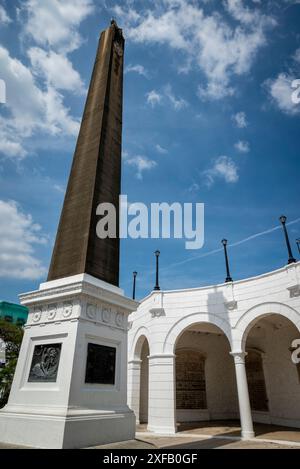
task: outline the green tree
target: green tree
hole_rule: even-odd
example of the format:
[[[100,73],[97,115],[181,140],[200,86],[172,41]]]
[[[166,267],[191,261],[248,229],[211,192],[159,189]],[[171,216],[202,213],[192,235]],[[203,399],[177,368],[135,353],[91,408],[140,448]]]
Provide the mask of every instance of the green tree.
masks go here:
[[[4,406],[7,403],[11,387],[16,366],[21,344],[23,335],[23,331],[22,327],[21,327],[0,319],[0,338],[4,341],[5,345],[6,365],[2,368],[0,368],[0,408]]]

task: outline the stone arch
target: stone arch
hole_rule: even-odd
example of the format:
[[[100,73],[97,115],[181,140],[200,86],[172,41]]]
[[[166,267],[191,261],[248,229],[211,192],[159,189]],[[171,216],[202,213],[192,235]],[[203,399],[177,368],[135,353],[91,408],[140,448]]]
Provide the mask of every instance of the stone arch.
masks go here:
[[[249,310],[240,318],[235,327],[235,337],[234,344],[237,350],[245,351],[245,348],[247,337],[254,324],[265,317],[275,314],[279,315],[287,319],[296,326],[300,333],[300,312],[298,312],[294,309],[286,304],[273,302],[266,302],[253,307]]]
[[[141,355],[142,347],[145,339],[148,343],[150,353],[151,351],[151,346],[150,335],[149,330],[145,327],[143,326],[138,329],[134,336],[133,342],[131,347],[129,360],[131,359],[135,360],[139,360]]]
[[[193,313],[189,315],[182,318],[175,323],[168,332],[165,339],[163,346],[163,353],[172,355],[175,351],[176,343],[181,334],[190,327],[195,324],[204,323],[208,323],[214,325],[220,329],[228,339],[230,346],[231,344],[231,333],[230,324],[223,319],[218,316],[206,313]]]

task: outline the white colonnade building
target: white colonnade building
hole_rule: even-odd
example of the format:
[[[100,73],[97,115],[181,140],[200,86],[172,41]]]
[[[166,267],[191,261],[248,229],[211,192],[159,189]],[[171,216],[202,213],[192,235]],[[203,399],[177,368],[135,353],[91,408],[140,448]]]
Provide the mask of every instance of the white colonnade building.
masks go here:
[[[292,362],[293,342],[300,337],[300,263],[295,263],[267,274],[245,280],[204,288],[170,291],[154,291],[142,301],[137,310],[130,315],[128,383],[128,404],[135,412],[138,423],[146,423],[149,431],[161,434],[175,434],[179,422],[206,421],[240,419],[243,439],[254,437],[253,422],[266,423],[300,428],[300,365]]]

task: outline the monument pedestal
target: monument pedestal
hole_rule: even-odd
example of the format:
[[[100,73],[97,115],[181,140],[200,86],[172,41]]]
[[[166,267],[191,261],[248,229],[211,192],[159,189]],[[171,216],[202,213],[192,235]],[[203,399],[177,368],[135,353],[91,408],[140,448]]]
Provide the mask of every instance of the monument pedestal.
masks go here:
[[[127,406],[127,331],[128,315],[137,308],[138,303],[125,297],[121,289],[86,274],[82,274],[41,284],[39,290],[20,296],[21,303],[29,307],[29,314],[19,358],[8,404],[0,413],[0,440],[5,443],[44,448],[78,448],[133,439],[135,434],[135,415]]]

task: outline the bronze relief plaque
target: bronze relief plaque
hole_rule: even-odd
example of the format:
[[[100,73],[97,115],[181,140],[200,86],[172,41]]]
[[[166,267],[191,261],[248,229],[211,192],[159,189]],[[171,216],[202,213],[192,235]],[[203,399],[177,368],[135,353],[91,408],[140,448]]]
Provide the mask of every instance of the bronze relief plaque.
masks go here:
[[[88,346],[87,361],[86,368],[85,383],[94,384],[104,384],[115,385],[116,352],[116,348],[97,344],[89,343]]]
[[[29,375],[28,382],[56,382],[60,358],[62,343],[51,344],[35,345]]]

